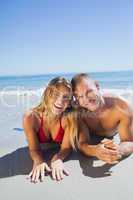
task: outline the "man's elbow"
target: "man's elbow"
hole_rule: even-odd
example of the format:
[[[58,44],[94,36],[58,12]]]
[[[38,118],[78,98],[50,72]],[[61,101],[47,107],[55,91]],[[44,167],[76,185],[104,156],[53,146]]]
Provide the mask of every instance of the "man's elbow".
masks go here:
[[[125,141],[121,143],[120,144],[120,150],[122,154],[123,155],[127,156],[128,155],[132,153],[133,153],[133,142],[131,141]]]
[[[86,151],[87,144],[83,142],[79,143],[79,147],[78,145],[80,151],[83,153],[87,152]]]

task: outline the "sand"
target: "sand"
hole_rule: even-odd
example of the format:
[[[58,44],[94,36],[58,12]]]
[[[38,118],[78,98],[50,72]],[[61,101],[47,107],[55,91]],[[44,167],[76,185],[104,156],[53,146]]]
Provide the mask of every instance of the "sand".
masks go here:
[[[83,200],[90,199],[95,200],[99,199],[118,200],[131,200],[133,195],[132,183],[133,177],[133,154],[116,165],[108,165],[101,161],[97,160],[93,158],[88,158],[84,156],[78,152],[73,152],[64,164],[69,171],[70,175],[66,177],[60,182],[54,181],[49,176],[45,177],[45,181],[37,184],[30,183],[26,178],[32,167],[32,163],[28,151],[27,144],[22,127],[22,117],[24,112],[30,105],[27,106],[24,101],[19,100],[19,103],[13,103],[16,105],[13,107],[7,108],[7,105],[0,104],[0,112],[2,113],[0,119],[1,130],[0,135],[1,138],[0,143],[0,199],[5,200],[30,199],[34,200],[36,199],[40,200],[45,199],[50,200],[54,199],[63,200]],[[44,148],[44,153],[46,156],[46,151],[48,152],[47,159],[54,153],[58,150],[58,147],[51,146]],[[7,98],[9,102],[15,102],[15,96],[8,95]],[[32,105],[38,100],[33,98]],[[24,96],[25,100],[28,97]]]

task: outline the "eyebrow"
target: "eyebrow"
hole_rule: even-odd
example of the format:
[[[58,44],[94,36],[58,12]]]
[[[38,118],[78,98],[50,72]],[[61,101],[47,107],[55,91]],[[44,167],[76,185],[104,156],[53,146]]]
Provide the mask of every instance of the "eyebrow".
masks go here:
[[[92,89],[88,89],[88,91],[87,89],[85,93],[89,93],[93,91]],[[74,95],[78,95],[77,91],[76,93],[75,91]],[[83,93],[82,95],[81,91],[79,96],[84,95]]]
[[[94,91],[92,89],[88,89],[87,92],[89,92]]]
[[[71,96],[71,94],[67,93],[57,92],[58,94],[64,96],[62,97],[67,96]]]

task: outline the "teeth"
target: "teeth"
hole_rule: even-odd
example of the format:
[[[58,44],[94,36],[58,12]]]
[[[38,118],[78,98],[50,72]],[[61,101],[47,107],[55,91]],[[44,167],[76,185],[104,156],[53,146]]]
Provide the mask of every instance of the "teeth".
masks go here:
[[[55,106],[56,108],[61,109],[63,108],[56,105]]]

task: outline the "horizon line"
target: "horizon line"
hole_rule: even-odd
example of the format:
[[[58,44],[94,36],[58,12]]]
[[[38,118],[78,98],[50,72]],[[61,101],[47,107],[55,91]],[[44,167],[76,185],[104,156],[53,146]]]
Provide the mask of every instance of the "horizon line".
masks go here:
[[[85,73],[103,73],[118,72],[122,72],[133,71],[133,69],[121,69],[117,70],[111,70],[113,71],[109,70],[107,70],[103,71],[105,70],[97,71],[99,70],[93,71],[91,71],[87,72],[89,71],[79,72],[52,72],[46,73],[34,74],[36,73],[30,74],[6,74],[0,75],[0,77],[12,77],[16,76],[14,77],[29,76],[38,76],[51,75],[55,75],[62,74],[67,75],[68,73],[68,75],[72,74]]]

